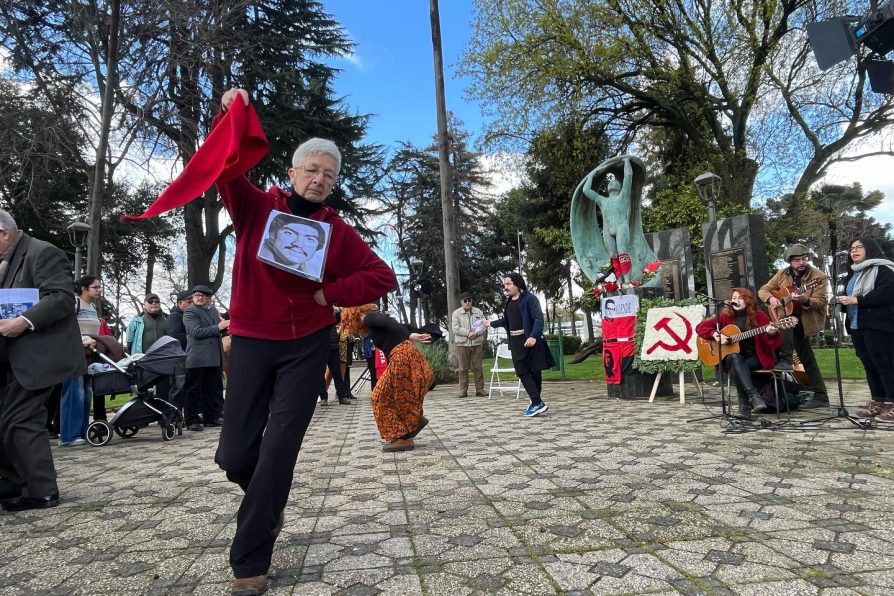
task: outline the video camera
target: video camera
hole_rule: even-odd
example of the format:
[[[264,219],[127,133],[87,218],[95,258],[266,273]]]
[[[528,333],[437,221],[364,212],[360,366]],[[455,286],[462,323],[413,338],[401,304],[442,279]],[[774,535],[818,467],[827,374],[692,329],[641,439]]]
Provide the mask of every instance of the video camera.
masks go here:
[[[883,59],[894,47],[894,0],[890,0],[880,7],[873,0],[870,11],[864,17],[846,16],[807,24],[808,38],[820,69],[825,70],[844,60],[857,54],[860,46],[865,46],[876,58],[867,59],[867,71],[873,92],[889,94],[894,93],[894,62]]]

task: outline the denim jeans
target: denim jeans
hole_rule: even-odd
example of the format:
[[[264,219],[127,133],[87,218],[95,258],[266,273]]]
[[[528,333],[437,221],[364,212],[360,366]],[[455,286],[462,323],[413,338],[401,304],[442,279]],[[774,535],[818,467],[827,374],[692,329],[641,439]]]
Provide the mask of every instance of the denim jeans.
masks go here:
[[[60,431],[59,435],[61,443],[67,443],[86,436],[86,429],[88,425],[90,409],[92,404],[92,388],[89,384],[87,377],[78,376],[67,380],[63,383],[62,395],[60,405]]]

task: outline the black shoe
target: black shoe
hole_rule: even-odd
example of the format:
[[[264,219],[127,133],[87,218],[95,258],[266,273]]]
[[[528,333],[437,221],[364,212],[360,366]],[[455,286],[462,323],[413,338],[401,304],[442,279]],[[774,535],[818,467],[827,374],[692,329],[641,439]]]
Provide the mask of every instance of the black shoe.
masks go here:
[[[481,391],[476,391],[475,396],[478,397],[486,397],[489,395],[485,392]]]
[[[354,403],[347,397],[343,397],[338,399],[339,403],[343,405],[351,405]]]
[[[59,504],[59,496],[57,492],[46,497],[37,498],[25,497],[20,496],[3,503],[2,508],[7,511],[14,512],[23,511],[33,509],[42,509],[54,507]]]
[[[187,426],[188,430],[193,431],[203,431],[204,429],[203,425],[199,423],[192,423]]]
[[[206,427],[221,427],[223,422],[219,419],[213,421],[204,423],[203,426]]]
[[[352,400],[357,400],[358,398],[352,394],[350,392],[347,397]]]
[[[813,398],[800,404],[799,407],[801,409],[821,409],[830,407],[830,403],[828,399],[824,400],[815,398]]]

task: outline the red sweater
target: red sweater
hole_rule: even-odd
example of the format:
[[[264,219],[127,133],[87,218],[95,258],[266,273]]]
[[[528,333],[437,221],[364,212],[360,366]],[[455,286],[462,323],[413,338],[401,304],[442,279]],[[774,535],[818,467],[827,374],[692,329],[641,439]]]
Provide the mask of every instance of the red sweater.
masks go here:
[[[232,276],[230,334],[266,339],[285,340],[303,337],[335,322],[331,306],[318,306],[313,298],[313,293],[322,286],[327,303],[342,306],[356,306],[375,301],[397,287],[396,275],[331,207],[324,206],[310,218],[332,224],[332,230],[322,285],[263,263],[256,256],[270,210],[290,212],[287,203],[288,193],[274,186],[268,193],[257,188],[242,176],[231,181],[217,183],[219,193],[233,221],[236,235],[236,248]]]
[[[768,369],[773,368],[777,361],[775,352],[781,345],[783,340],[782,333],[771,334],[765,333],[753,337],[756,354],[763,368]],[[697,335],[704,339],[713,339],[713,334],[715,330],[715,318],[711,317],[700,322],[696,328]],[[719,316],[721,329],[727,325],[735,324],[735,318],[721,311]],[[756,318],[758,328],[771,322],[768,315],[761,311],[757,311]]]
[[[267,153],[266,137],[253,108],[237,99],[226,114],[220,112],[214,120],[211,133],[178,177],[142,216],[125,218],[130,221],[150,217],[185,204],[200,195],[216,181],[221,198],[234,223],[236,242],[230,309],[231,317],[230,334],[263,339],[288,340],[304,337],[335,322],[331,305],[356,306],[375,301],[397,287],[396,277],[390,269],[346,223],[330,207],[322,207],[311,218],[332,224],[330,242],[322,284],[297,276],[261,262],[256,256],[268,215],[273,209],[289,213],[287,193],[276,187],[266,192],[255,187],[243,175]],[[312,296],[321,286],[329,306],[319,306]]]

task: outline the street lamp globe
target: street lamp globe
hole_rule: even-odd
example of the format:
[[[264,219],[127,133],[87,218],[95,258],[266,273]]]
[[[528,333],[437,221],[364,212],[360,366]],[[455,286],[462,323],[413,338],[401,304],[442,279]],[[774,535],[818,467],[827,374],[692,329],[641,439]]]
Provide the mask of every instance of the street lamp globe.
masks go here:
[[[715,212],[716,201],[718,197],[722,179],[717,175],[711,172],[706,171],[695,178],[694,181],[699,196],[703,202],[707,203],[708,209],[708,218],[710,222],[716,221],[716,210]]]

